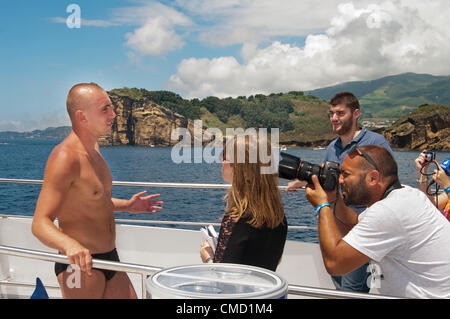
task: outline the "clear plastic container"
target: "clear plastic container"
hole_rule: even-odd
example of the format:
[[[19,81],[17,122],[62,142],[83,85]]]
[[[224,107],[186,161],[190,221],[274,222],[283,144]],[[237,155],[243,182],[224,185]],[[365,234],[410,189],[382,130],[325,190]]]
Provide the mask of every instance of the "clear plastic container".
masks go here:
[[[205,298],[210,299],[218,298],[235,299],[272,299],[287,298],[288,282],[274,272],[261,268],[244,265],[220,263],[215,264],[206,264],[182,266],[164,269],[154,274],[147,279],[147,290],[151,299],[201,299]]]

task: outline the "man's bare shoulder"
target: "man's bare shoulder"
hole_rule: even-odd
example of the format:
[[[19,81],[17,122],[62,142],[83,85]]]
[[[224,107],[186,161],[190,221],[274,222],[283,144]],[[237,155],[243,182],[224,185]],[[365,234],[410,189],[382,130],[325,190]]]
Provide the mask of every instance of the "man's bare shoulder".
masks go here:
[[[58,175],[71,175],[75,173],[79,170],[80,164],[80,157],[81,153],[79,149],[74,145],[66,140],[55,147],[52,151],[48,159],[47,163],[46,172],[50,172],[55,173]]]

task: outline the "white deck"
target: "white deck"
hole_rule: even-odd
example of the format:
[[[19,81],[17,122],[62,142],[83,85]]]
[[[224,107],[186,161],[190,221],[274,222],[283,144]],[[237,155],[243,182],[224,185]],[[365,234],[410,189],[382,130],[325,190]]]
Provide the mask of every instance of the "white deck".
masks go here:
[[[199,252],[201,237],[199,231],[183,230],[170,228],[128,225],[117,224],[117,249],[122,262],[159,267],[166,267],[201,263]],[[276,271],[291,284],[312,287],[335,289],[323,265],[320,249],[317,244],[305,243],[294,241],[287,241],[281,263]],[[0,281],[11,280],[24,283],[34,283],[38,276],[47,288],[50,298],[61,297],[60,289],[53,289],[48,287],[58,286],[52,262],[43,261],[0,254]],[[31,233],[31,218],[17,217],[1,217],[0,222],[0,245],[56,253],[56,251],[49,249],[37,240]],[[9,298],[13,297],[29,298],[33,291],[31,287],[14,287],[6,285],[0,285],[0,298]],[[138,295],[141,296],[142,291],[141,276],[136,274],[129,274]]]

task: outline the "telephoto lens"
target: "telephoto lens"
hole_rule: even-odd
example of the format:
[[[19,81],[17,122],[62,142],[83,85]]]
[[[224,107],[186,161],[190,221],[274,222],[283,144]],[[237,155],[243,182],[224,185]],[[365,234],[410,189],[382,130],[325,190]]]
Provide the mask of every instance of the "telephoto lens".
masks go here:
[[[329,191],[337,189],[339,179],[340,169],[339,163],[335,162],[326,162],[323,167],[319,165],[306,162],[295,156],[284,152],[280,152],[279,173],[279,177],[290,180],[297,179],[308,182],[308,183],[312,184],[312,176],[314,175],[318,176],[319,182],[324,189]]]
[[[301,163],[302,163],[301,159],[293,155],[286,153],[282,152],[280,153],[279,170],[279,177],[285,179],[291,180],[298,179],[298,172],[300,168]]]

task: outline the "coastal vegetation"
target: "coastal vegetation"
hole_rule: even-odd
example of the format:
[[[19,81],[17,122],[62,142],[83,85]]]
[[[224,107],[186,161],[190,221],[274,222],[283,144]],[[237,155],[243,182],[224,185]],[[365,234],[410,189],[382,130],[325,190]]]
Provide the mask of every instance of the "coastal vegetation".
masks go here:
[[[269,95],[259,94],[249,96],[229,97],[221,99],[217,97],[210,96],[201,100],[197,99],[187,100],[175,93],[167,91],[148,91],[144,89],[131,88],[111,89],[111,93],[124,97],[128,97],[143,102],[147,100],[163,106],[192,120],[201,119],[205,127],[216,127],[224,131],[229,127],[239,127],[244,129],[249,127],[262,128],[280,128],[280,142],[288,143],[299,139],[311,141],[322,139],[325,134],[330,139],[332,131],[328,121],[328,106],[327,102],[315,96],[307,94],[301,91],[291,91],[287,93],[274,93]]]

